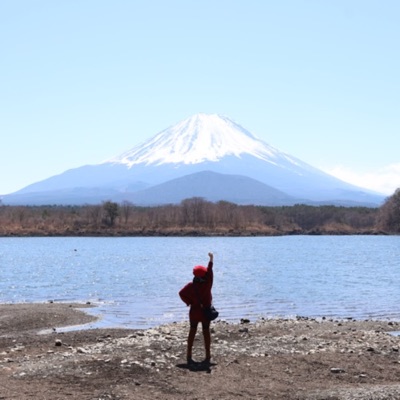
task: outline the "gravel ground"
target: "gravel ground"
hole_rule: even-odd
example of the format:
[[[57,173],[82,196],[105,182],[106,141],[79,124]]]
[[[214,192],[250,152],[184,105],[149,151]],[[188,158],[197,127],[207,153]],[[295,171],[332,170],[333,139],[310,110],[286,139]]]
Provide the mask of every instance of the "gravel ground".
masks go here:
[[[188,323],[176,323],[145,330],[103,329],[60,331],[60,327],[88,323],[95,318],[83,312],[86,305],[52,303],[48,304],[26,304],[0,305],[0,399],[36,400],[77,399],[81,400],[138,399],[286,399],[291,400],[400,399],[400,337],[388,332],[400,330],[400,323],[387,321],[321,320],[298,318],[294,320],[270,319],[250,323],[244,319],[240,324],[229,324],[220,320],[212,324],[212,365],[197,364],[189,368],[185,362],[186,342]],[[201,328],[194,345],[194,358],[199,361],[204,357]]]

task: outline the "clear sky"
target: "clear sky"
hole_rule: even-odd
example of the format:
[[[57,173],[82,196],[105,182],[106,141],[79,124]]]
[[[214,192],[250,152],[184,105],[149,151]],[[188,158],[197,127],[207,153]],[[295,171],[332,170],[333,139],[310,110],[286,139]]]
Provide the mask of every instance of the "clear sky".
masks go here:
[[[225,114],[269,144],[310,164],[350,182],[391,195],[400,183],[400,0],[66,0],[0,0],[0,194],[8,194],[30,184],[79,166],[99,163],[143,142],[162,130],[198,112]]]

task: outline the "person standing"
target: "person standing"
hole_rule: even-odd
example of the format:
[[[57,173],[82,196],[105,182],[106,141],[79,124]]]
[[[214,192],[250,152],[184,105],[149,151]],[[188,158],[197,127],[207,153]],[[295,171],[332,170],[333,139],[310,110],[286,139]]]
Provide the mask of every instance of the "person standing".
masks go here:
[[[192,357],[192,349],[199,322],[202,324],[202,328],[205,350],[205,359],[202,363],[210,363],[211,357],[211,345],[210,322],[206,317],[203,311],[203,307],[209,307],[212,303],[212,294],[211,290],[213,285],[213,253],[208,253],[209,259],[208,266],[197,265],[193,269],[194,280],[188,283],[179,291],[179,295],[183,302],[188,306],[190,306],[189,314],[190,328],[187,343],[187,361],[188,365],[194,364]]]

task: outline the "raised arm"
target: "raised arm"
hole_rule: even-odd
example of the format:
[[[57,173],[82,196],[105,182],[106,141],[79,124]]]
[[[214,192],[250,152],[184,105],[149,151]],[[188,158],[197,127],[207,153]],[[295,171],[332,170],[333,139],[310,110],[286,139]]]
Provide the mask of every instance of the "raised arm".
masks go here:
[[[207,274],[208,278],[207,279],[210,291],[213,285],[213,253],[211,252],[208,253],[209,257],[209,260],[207,270]]]

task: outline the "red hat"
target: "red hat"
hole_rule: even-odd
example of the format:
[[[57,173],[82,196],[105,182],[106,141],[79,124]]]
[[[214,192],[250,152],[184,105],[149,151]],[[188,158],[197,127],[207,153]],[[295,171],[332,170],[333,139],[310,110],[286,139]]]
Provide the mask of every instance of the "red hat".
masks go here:
[[[199,265],[193,268],[193,273],[195,277],[203,278],[206,274],[207,272],[207,268],[203,266]]]

